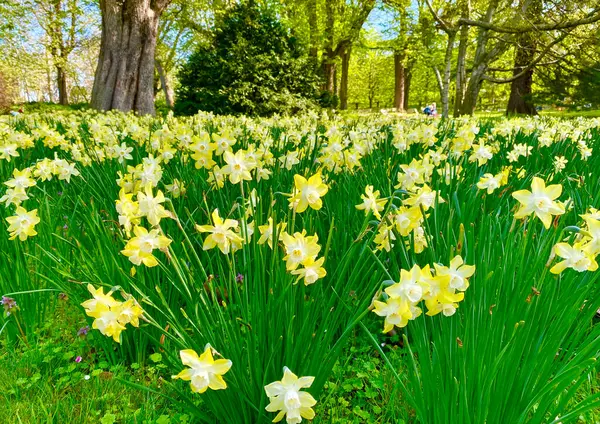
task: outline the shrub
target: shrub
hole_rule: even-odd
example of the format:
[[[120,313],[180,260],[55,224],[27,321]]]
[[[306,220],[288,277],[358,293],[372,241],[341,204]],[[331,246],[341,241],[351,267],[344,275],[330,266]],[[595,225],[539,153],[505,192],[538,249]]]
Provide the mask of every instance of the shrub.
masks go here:
[[[195,114],[199,109],[224,114],[270,115],[276,113],[292,113],[314,106],[318,96],[318,79],[315,72],[316,66],[307,56],[304,49],[296,38],[290,35],[290,31],[281,24],[272,13],[252,5],[238,5],[230,10],[216,30],[214,38],[210,44],[199,47],[180,70],[175,112],[179,114]]]

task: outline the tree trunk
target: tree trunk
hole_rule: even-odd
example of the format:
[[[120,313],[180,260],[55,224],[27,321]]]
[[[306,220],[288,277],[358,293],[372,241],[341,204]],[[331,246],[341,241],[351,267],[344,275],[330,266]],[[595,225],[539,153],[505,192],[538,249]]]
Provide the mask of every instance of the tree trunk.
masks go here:
[[[454,116],[458,115],[461,104],[465,96],[465,91],[467,83],[466,70],[466,62],[467,50],[469,43],[469,27],[465,25],[461,27],[457,60],[456,83],[455,93]]]
[[[512,82],[510,95],[506,113],[507,115],[518,114],[524,114],[533,116],[537,115],[537,111],[531,98],[532,90],[533,70],[529,70],[524,76]]]
[[[507,115],[516,114],[537,115],[537,111],[532,99],[532,89],[534,69],[532,68],[511,83],[511,90],[506,112]],[[519,74],[535,59],[538,33],[533,32],[526,32],[518,36],[518,43],[516,49],[514,64],[513,77]],[[535,19],[542,13],[542,4],[541,0],[534,0],[527,3],[522,13],[530,19]]]
[[[340,85],[340,109],[345,111],[348,107],[348,79],[350,60],[351,50],[351,46],[348,46],[342,54],[342,69]]]
[[[404,60],[405,54],[404,52],[398,52],[398,51],[394,53],[395,84],[394,95],[394,107],[397,112],[405,112],[405,88],[406,76]]]
[[[456,116],[473,115],[476,107],[483,79],[484,74],[487,68],[487,64],[481,64],[473,70],[468,83],[465,89],[463,98],[461,102],[457,99],[456,102],[460,104],[456,111]]]
[[[462,93],[462,97],[458,97],[459,91],[455,100],[455,116],[468,115],[473,115],[474,113],[482,83],[489,64],[505,50],[507,44],[505,40],[498,40],[492,49],[488,49],[488,43],[490,36],[488,29],[482,28],[478,32],[476,48],[473,61],[472,70],[467,82],[465,79],[462,83],[463,88]],[[498,5],[498,0],[491,0],[486,11],[484,22],[491,23]]]
[[[155,61],[155,53],[159,16],[171,0],[100,0],[100,6],[102,17],[102,33],[100,51],[92,93],[92,107],[101,110],[135,111],[141,114],[155,114],[153,84]]]
[[[165,96],[166,103],[168,108],[173,108],[174,101],[173,100],[173,92],[168,81],[168,78],[159,60],[156,60],[156,68],[158,72],[162,88],[164,92]]]
[[[326,17],[325,40],[325,51],[323,57],[322,65],[324,80],[324,90],[329,92],[332,96],[336,93],[334,92],[335,84],[335,58],[336,54],[334,50],[334,37],[335,13],[333,0],[326,0],[325,7],[326,5]]]
[[[466,60],[468,48],[470,42],[469,37],[470,27],[466,25],[462,25],[459,30],[459,44],[457,60],[455,92],[454,115],[457,115],[464,96],[467,83],[467,77]],[[463,0],[459,4],[461,11],[461,18],[465,19],[469,19],[470,15],[470,2]]]
[[[64,105],[68,105],[69,103],[67,87],[67,83],[66,72],[62,66],[57,66],[57,84],[59,96],[59,104]]]
[[[434,68],[440,92],[442,107],[442,118],[449,118],[449,96],[452,61],[452,55],[454,47],[454,43],[456,36],[456,31],[451,31],[446,34],[448,35],[447,46],[445,56],[445,67],[443,77],[437,68]]]
[[[51,103],[55,102],[54,101],[53,93],[52,80],[51,71],[51,67],[47,67],[46,72],[48,92],[48,101]]]
[[[312,59],[316,61],[318,54],[318,25],[317,4],[317,0],[308,0],[307,4],[308,12],[308,18],[310,42],[309,55]]]
[[[337,68],[338,67],[334,66],[333,71],[333,76],[332,74],[333,80],[333,92],[339,99],[339,92],[338,79]]]
[[[412,75],[411,67],[409,67],[405,73],[404,90],[404,99],[403,108],[406,112],[409,108],[409,97],[411,85]]]

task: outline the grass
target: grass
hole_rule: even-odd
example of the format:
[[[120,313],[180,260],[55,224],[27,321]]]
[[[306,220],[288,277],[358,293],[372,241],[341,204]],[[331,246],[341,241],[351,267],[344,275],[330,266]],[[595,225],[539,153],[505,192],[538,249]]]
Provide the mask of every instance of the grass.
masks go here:
[[[164,397],[146,391],[132,390],[120,380],[129,380],[141,383],[154,390],[159,390],[164,370],[160,363],[110,365],[103,354],[93,347],[95,335],[91,332],[86,336],[77,336],[79,329],[87,324],[79,312],[68,300],[61,300],[45,325],[29,336],[29,346],[19,346],[3,344],[0,353],[0,413],[5,423],[113,423],[138,423],[147,422],[166,423],[187,422],[185,416],[174,412]]]
[[[94,331],[84,336],[77,336],[79,329],[86,324],[77,307],[68,300],[60,300],[49,315],[47,323],[30,337],[30,346],[7,345],[5,340],[0,349],[0,413],[5,424],[38,423],[60,423],[67,422],[75,424],[150,423],[162,424],[191,423],[195,420],[187,414],[178,412],[178,408],[166,396],[178,396],[164,390],[164,379],[170,378],[160,354],[152,356],[146,364],[126,363],[111,365],[103,354],[94,349]],[[408,407],[392,389],[394,385],[393,377],[384,365],[381,358],[373,354],[367,339],[356,333],[346,352],[335,365],[332,377],[325,387],[322,403],[318,407],[318,422],[341,423],[368,423],[403,422],[398,420],[411,414]],[[399,355],[402,350],[398,344],[398,335],[385,339],[390,342],[388,352],[392,355]],[[133,389],[130,383],[144,385],[148,390]],[[81,362],[75,362],[78,356],[82,357]],[[372,320],[373,325],[379,324]]]

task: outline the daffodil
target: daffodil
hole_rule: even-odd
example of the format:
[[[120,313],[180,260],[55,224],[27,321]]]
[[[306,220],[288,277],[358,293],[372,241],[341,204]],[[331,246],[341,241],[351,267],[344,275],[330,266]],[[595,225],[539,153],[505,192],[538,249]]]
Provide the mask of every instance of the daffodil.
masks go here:
[[[9,187],[16,189],[25,189],[36,185],[35,180],[31,178],[31,168],[26,168],[20,171],[17,169],[13,169],[13,178],[5,182],[4,184]]]
[[[385,289],[385,293],[394,298],[400,298],[414,304],[419,302],[422,298],[424,290],[424,286],[421,280],[421,268],[415,264],[409,272],[403,269],[401,271],[400,281],[392,285]]]
[[[40,222],[40,218],[37,215],[37,209],[30,211],[25,210],[22,206],[16,207],[16,214],[13,216],[7,217],[6,220],[9,224],[9,229],[8,227],[10,241],[18,237],[22,241],[26,240],[29,237],[36,236],[35,226]]]
[[[234,154],[230,151],[225,151],[223,154],[223,160],[227,163],[222,169],[223,174],[228,175],[229,179],[232,184],[238,184],[241,180],[251,181],[252,177],[250,173],[256,166],[256,162],[245,155],[243,150],[239,150]]]
[[[465,265],[463,259],[459,254],[450,261],[450,266],[448,267],[438,264],[434,264],[437,276],[449,276],[449,287],[455,290],[464,291],[469,287],[468,279],[475,273],[476,267],[472,265]]]
[[[17,151],[17,144],[13,143],[9,143],[11,144],[6,144],[2,146],[0,146],[0,159],[3,159],[7,161],[7,162],[11,162],[11,157],[19,157],[19,153]]]
[[[23,188],[8,188],[5,193],[0,199],[0,203],[5,203],[6,208],[10,205],[20,206],[21,203],[29,198],[27,194]]]
[[[318,280],[326,276],[326,270],[322,267],[324,263],[325,258],[323,257],[317,260],[311,257],[303,261],[302,264],[303,268],[298,269],[291,271],[291,275],[297,275],[299,279],[304,279],[304,284],[309,285],[314,283]]]
[[[188,367],[175,376],[172,376],[173,379],[181,379],[185,381],[190,381],[190,386],[193,393],[204,393],[209,388],[213,390],[222,390],[228,387],[222,376],[228,372],[232,365],[232,361],[227,359],[214,359],[211,345],[207,345],[203,353],[199,355],[192,349],[180,350],[180,357],[183,364]]]
[[[373,185],[368,185],[365,190],[365,194],[361,196],[363,203],[356,205],[356,209],[360,210],[364,210],[367,215],[371,211],[377,219],[381,220],[381,215],[380,213],[384,208],[387,201],[386,199],[379,199],[380,194],[379,190],[373,192]]]
[[[299,232],[294,233],[293,236],[286,233],[282,233],[281,238],[284,244],[286,255],[283,259],[287,261],[286,266],[287,270],[295,270],[299,265],[312,258],[314,259],[318,254],[321,248],[321,247],[318,243],[318,235],[306,236],[306,232],[304,229],[301,233]]]
[[[383,333],[386,333],[392,330],[395,326],[401,328],[405,327],[409,321],[419,316],[422,311],[416,307],[411,307],[411,304],[407,300],[397,297],[395,298],[389,297],[385,303],[377,300],[373,301],[374,313],[384,318],[385,316]]]
[[[276,381],[265,386],[265,390],[270,402],[265,409],[269,412],[279,412],[272,422],[280,422],[285,416],[287,424],[297,424],[301,422],[303,418],[310,420],[314,418],[315,414],[312,408],[316,403],[316,401],[311,394],[300,389],[311,387],[315,377],[302,377],[298,378],[290,369],[284,366],[284,374],[281,381]]]
[[[279,241],[280,240],[286,226],[286,222],[281,222],[276,225],[274,225],[272,217],[269,217],[267,223],[268,224],[258,226],[261,236],[257,243],[259,244],[263,244],[266,242],[270,248],[273,248],[273,239],[274,231],[277,235]]]
[[[458,307],[458,303],[464,299],[464,293],[450,287],[450,274],[438,275],[436,270],[436,275],[433,276],[428,265],[422,269],[421,276],[423,282],[427,285],[427,289],[423,296],[426,306],[428,310],[426,314],[430,317],[441,313],[445,316],[452,316],[456,311]]]
[[[212,214],[213,225],[196,225],[197,232],[206,233],[210,233],[206,238],[203,245],[203,250],[208,250],[217,247],[220,249],[223,254],[228,254],[235,243],[243,243],[244,239],[234,232],[233,229],[237,229],[239,225],[237,220],[227,219],[223,220],[219,215],[218,209],[215,209]]]
[[[391,219],[394,224],[394,226],[400,235],[404,237],[408,236],[413,230],[420,226],[420,224],[423,220],[423,216],[420,207],[412,207],[408,208],[402,205],[392,216],[391,214]]]
[[[394,246],[393,241],[395,241],[396,237],[393,230],[393,226],[382,223],[379,227],[378,231],[376,235],[373,240],[377,245],[377,250],[385,250],[386,252],[390,252],[392,247]]]
[[[412,194],[406,199],[402,202],[406,205],[416,207],[422,207],[426,211],[430,208],[435,206],[436,200],[438,204],[439,203],[443,203],[444,199],[440,197],[438,191],[434,191],[427,185],[423,185],[425,186],[419,188]]]
[[[318,210],[322,208],[322,202],[321,198],[328,192],[328,187],[322,180],[321,174],[317,173],[309,178],[308,180],[302,176],[297,174],[294,177],[295,186],[294,191],[290,200],[290,207],[296,209],[294,210],[298,213],[304,212],[309,206],[313,209]]]
[[[554,253],[564,260],[551,267],[550,272],[554,274],[558,274],[562,272],[567,268],[571,268],[579,272],[588,271],[596,271],[598,268],[598,264],[593,256],[578,244],[571,246],[567,243],[559,243],[554,246]]]
[[[154,229],[149,232],[145,227],[137,226],[133,229],[135,236],[128,241],[125,247],[121,252],[124,256],[128,257],[131,262],[136,265],[140,265],[142,263],[148,267],[154,267],[159,263],[152,253],[154,249],[165,251],[172,241],[167,237],[160,234],[158,229]]]
[[[559,184],[551,185],[546,187],[545,183],[540,177],[534,177],[532,183],[532,190],[520,190],[512,193],[512,196],[519,201],[521,205],[518,211],[514,215],[516,219],[522,219],[534,213],[543,223],[547,230],[552,222],[552,216],[561,215],[565,213],[565,208],[563,204],[555,201],[562,194],[562,186]]]
[[[92,294],[93,298],[82,303],[81,305],[88,316],[95,318],[91,328],[97,329],[105,336],[112,337],[115,342],[121,343],[121,333],[126,329],[126,325],[130,324],[135,327],[139,327],[139,318],[143,315],[143,310],[135,300],[131,296],[126,302],[120,302],[113,298],[112,292],[104,294],[102,286],[95,290],[94,285],[88,284],[88,291]]]
[[[495,176],[490,173],[485,173],[480,179],[476,185],[478,189],[487,191],[487,194],[492,194],[495,190],[501,186],[501,182],[499,176],[500,175]]]
[[[119,302],[112,297],[112,293],[104,294],[103,287],[95,288],[92,284],[88,284],[87,288],[90,293],[94,298],[86,301],[81,304],[89,315],[92,314],[97,314],[98,309],[110,308],[118,305]]]
[[[144,191],[137,194],[137,203],[138,201],[139,214],[146,217],[149,223],[153,226],[158,226],[162,218],[169,217],[172,215],[161,205],[165,202],[164,194],[159,189],[155,196],[153,193],[151,184],[146,184]]]
[[[598,220],[589,215],[585,217],[587,237],[583,249],[590,253],[590,254],[594,256],[600,254],[600,216]]]

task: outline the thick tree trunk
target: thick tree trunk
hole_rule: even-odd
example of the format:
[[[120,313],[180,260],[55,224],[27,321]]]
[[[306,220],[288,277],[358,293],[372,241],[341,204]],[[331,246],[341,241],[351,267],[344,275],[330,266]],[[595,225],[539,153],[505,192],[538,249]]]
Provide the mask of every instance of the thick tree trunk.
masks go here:
[[[473,115],[477,104],[477,102],[483,81],[483,76],[487,68],[487,64],[481,64],[473,70],[468,83],[465,89],[463,98],[458,107],[455,114],[456,116]]]
[[[325,49],[322,60],[322,67],[324,79],[324,85],[323,89],[332,95],[335,94],[335,61],[336,53],[334,50],[334,37],[335,13],[334,0],[326,0],[325,4],[326,12],[325,43]]]
[[[532,99],[532,89],[534,69],[532,68],[511,83],[511,90],[506,112],[507,115],[516,114],[537,115],[537,111]],[[533,32],[528,32],[519,35],[516,50],[514,64],[513,77],[518,75],[535,60],[538,33]],[[536,18],[542,13],[542,4],[541,0],[534,0],[527,3],[523,11],[525,16],[532,20]]]
[[[155,61],[155,53],[159,16],[171,0],[100,0],[100,6],[102,17],[102,34],[99,58],[92,93],[92,107],[101,110],[135,111],[141,114],[155,114],[153,84]]]
[[[404,60],[405,56],[404,52],[395,52],[394,55],[395,84],[394,95],[394,108],[399,112],[405,112],[405,94],[406,86],[405,88],[406,76]]]
[[[334,57],[328,51],[324,59],[323,65],[322,65],[324,77],[324,90],[332,94],[335,94],[335,71],[336,65],[335,67]]]
[[[533,69],[530,69],[522,76],[511,83],[511,90],[506,113],[508,115],[516,114],[537,115],[537,111],[531,97],[532,93],[533,73]],[[518,74],[521,71],[515,70]]]
[[[348,107],[348,81],[350,60],[351,50],[351,45],[342,53],[342,69],[340,85],[340,109],[345,111]]]
[[[163,67],[158,59],[156,62],[156,68],[158,72],[161,84],[161,88],[162,88],[165,95],[166,104],[168,108],[172,108],[174,103],[173,98],[173,92],[168,81],[168,77],[165,72]]]
[[[68,95],[67,84],[66,72],[62,66],[57,66],[57,84],[59,96],[59,104],[64,105],[68,105],[69,103]]]

